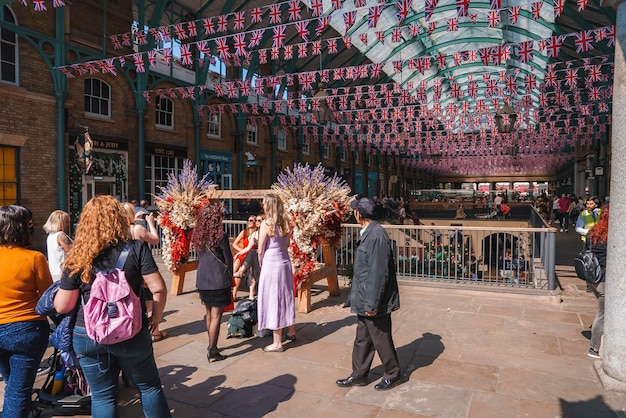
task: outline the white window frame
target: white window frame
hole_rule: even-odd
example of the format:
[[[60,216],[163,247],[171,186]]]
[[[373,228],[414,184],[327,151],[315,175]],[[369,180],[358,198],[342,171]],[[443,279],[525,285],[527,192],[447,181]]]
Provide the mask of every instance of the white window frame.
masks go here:
[[[277,149],[283,151],[287,150],[287,134],[285,129],[281,127],[277,129]]]
[[[17,33],[7,30],[5,31],[11,32],[14,36],[14,40],[8,40],[0,37],[0,44],[6,45],[10,48],[12,44],[14,51],[14,61],[4,61],[0,59],[0,82],[16,85],[19,85],[19,62],[18,37]],[[4,21],[18,25],[17,20],[15,15],[11,9],[7,4],[3,6],[5,15]],[[8,63],[14,66],[14,71],[13,75],[14,81],[5,78],[5,74],[1,71],[1,67],[4,63]],[[6,18],[10,17],[12,20]]]
[[[207,137],[212,138],[221,138],[221,114],[209,114],[207,121]]]
[[[174,101],[166,97],[157,98],[157,102],[155,106],[155,126],[158,128],[172,130],[174,129]],[[166,124],[169,116],[170,124]],[[160,123],[164,119],[166,123]]]
[[[90,98],[100,101],[101,109],[103,108],[102,104],[106,104],[106,114],[101,112],[97,113],[93,112],[85,107],[85,115],[95,116],[100,118],[104,118],[111,119],[111,86],[107,83],[97,78],[86,78],[84,83],[91,82],[92,93],[88,94],[85,88],[84,95],[85,99]],[[93,84],[96,82],[100,83],[101,87],[106,86],[108,90],[109,97],[98,96],[93,94]],[[87,105],[87,103],[84,104]]]
[[[322,154],[322,158],[326,159],[330,159],[330,148],[328,144],[322,144],[321,150]]]
[[[258,130],[256,125],[250,124],[248,123],[246,126],[246,143],[250,145],[258,145]]]
[[[308,138],[304,138],[302,144],[302,154],[305,155],[310,155],[310,141]]]

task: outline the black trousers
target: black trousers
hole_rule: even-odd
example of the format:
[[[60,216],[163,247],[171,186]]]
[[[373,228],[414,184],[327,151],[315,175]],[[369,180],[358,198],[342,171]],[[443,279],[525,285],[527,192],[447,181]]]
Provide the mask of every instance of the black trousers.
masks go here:
[[[382,378],[393,380],[400,378],[400,368],[396,350],[394,344],[391,333],[392,326],[391,319],[391,313],[374,317],[357,316],[358,321],[352,356],[352,377],[366,377],[369,373],[375,352],[377,352],[381,360],[385,373]]]

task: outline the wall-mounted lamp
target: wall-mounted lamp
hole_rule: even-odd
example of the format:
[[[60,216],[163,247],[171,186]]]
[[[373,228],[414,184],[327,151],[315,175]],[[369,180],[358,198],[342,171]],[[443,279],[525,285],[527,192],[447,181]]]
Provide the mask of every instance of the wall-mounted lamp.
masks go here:
[[[514,127],[515,123],[517,119],[517,115],[513,109],[509,105],[505,103],[495,114],[497,129],[499,133],[511,133]]]

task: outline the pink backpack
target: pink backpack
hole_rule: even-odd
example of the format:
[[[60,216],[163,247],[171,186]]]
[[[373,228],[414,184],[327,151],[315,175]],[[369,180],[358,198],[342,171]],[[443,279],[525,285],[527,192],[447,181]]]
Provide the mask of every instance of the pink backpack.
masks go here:
[[[130,244],[126,244],[118,259],[115,269],[107,271],[96,270],[96,276],[92,284],[88,301],[83,303],[85,326],[88,336],[93,340],[101,344],[110,345],[131,339],[139,332],[142,326],[142,305],[140,299],[131,288],[122,269],[130,250]]]

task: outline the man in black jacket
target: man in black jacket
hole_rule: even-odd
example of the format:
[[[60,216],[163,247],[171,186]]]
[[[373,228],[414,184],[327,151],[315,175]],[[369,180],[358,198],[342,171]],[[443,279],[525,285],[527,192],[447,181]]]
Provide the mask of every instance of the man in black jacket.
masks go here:
[[[348,378],[337,380],[337,385],[341,387],[364,386],[368,384],[367,376],[372,364],[374,353],[378,353],[385,371],[382,380],[375,386],[375,390],[388,390],[400,383],[401,373],[398,358],[392,336],[391,312],[399,309],[399,294],[392,248],[389,236],[382,226],[373,219],[375,208],[375,202],[368,198],[361,198],[350,203],[358,224],[362,227],[360,240],[357,244],[354,265],[354,272],[350,296],[351,311],[357,314],[357,327],[352,356],[352,373]]]

